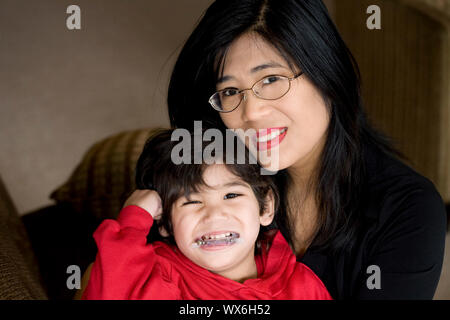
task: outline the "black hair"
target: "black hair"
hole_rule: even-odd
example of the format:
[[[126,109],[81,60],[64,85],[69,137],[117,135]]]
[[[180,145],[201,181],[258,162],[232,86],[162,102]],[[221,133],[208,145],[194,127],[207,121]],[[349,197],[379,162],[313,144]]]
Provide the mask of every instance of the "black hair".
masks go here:
[[[335,251],[353,246],[361,223],[360,207],[364,201],[365,169],[364,148],[369,145],[379,151],[394,157],[400,155],[391,145],[389,140],[370,125],[363,109],[360,86],[360,73],[356,61],[340,36],[321,0],[217,0],[209,7],[181,50],[170,80],[168,95],[169,118],[173,127],[191,128],[194,120],[202,120],[205,126],[225,129],[218,113],[209,106],[208,98],[216,89],[216,82],[228,49],[232,42],[245,33],[251,32],[263,38],[275,47],[293,69],[300,69],[321,94],[329,110],[330,120],[325,144],[317,170],[317,177],[312,185],[319,212],[317,229],[311,246],[319,250],[330,248]],[[287,191],[292,182],[287,170],[281,170],[277,176],[280,194],[284,196],[282,209],[276,218],[277,224],[288,241],[292,246],[295,231],[288,213]]]
[[[257,200],[261,214],[266,211],[267,197],[270,191],[273,196],[275,217],[279,204],[279,196],[275,181],[273,176],[261,174],[261,168],[252,157],[249,151],[234,134],[232,139],[224,140],[222,151],[213,149],[212,158],[202,159],[201,163],[181,163],[177,164],[173,161],[172,153],[174,149],[180,142],[176,139],[172,140],[173,129],[161,129],[149,137],[145,144],[136,166],[135,180],[137,189],[151,189],[157,191],[162,201],[162,215],[160,220],[155,223],[150,232],[148,238],[149,243],[158,240],[175,245],[171,220],[172,207],[176,200],[183,196],[188,198],[191,193],[199,191],[201,187],[208,186],[203,179],[204,170],[213,163],[223,163],[230,172],[244,181],[250,186]],[[194,146],[196,136],[191,132],[187,132],[190,140],[186,145],[192,146],[189,150],[191,160],[195,159],[195,154],[206,155],[205,150],[212,142],[202,139],[201,147],[196,150]],[[265,239],[264,233],[275,228],[274,224],[267,226],[261,226],[258,240]],[[162,237],[157,230],[162,225],[168,233],[169,237]],[[179,155],[183,159],[185,150],[181,149]],[[239,150],[245,150],[243,154],[238,154]],[[231,162],[227,160],[227,154],[233,153],[228,158]],[[202,136],[206,130],[202,130]],[[239,159],[240,155],[244,156]]]

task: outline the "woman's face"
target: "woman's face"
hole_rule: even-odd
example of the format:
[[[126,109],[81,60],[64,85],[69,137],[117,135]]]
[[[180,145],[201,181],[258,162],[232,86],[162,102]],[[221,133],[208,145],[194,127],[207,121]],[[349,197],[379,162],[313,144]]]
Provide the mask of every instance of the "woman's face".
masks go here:
[[[238,108],[229,113],[220,113],[221,117],[225,125],[231,129],[256,130],[259,134],[256,139],[256,145],[260,145],[262,141],[269,140],[268,146],[271,152],[278,152],[279,162],[275,169],[272,165],[270,169],[281,170],[287,168],[313,168],[323,147],[329,122],[327,106],[319,92],[304,74],[291,81],[290,91],[278,100],[266,100],[258,98],[251,90],[245,91],[246,97],[241,102]],[[290,78],[295,76],[299,70],[295,73],[290,69],[288,64],[275,48],[256,34],[245,34],[232,43],[227,53],[223,68],[223,74],[217,85],[217,90],[232,88],[242,89],[249,88],[257,81],[270,75],[282,75]],[[259,148],[258,152],[260,157],[264,148]],[[280,136],[273,136],[280,132]]]

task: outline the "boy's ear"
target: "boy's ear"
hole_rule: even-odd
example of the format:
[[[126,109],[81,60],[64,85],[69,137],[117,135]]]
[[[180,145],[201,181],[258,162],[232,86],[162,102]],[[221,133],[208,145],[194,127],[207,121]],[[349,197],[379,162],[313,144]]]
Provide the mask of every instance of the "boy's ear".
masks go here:
[[[169,234],[164,227],[165,226],[160,225],[158,229],[159,233],[162,237],[168,237],[169,235]]]
[[[264,212],[260,215],[260,224],[263,226],[268,226],[273,221],[275,212],[275,201],[274,196],[272,190],[269,190],[265,200],[265,208]]]
[[[156,221],[155,222],[157,223],[158,229],[159,234],[163,237],[168,237],[169,235],[169,234],[166,230],[163,225],[160,221],[161,216],[158,217],[160,218]]]

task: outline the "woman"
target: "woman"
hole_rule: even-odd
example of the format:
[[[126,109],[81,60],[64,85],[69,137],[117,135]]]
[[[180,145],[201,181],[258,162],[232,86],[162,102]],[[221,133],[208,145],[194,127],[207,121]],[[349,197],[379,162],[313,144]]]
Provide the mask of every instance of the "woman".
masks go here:
[[[279,142],[278,149],[280,157],[277,176],[284,195],[284,211],[276,218],[276,222],[299,259],[317,273],[335,299],[432,299],[438,283],[443,261],[446,221],[445,210],[440,196],[431,182],[397,160],[397,154],[384,137],[370,126],[363,111],[357,64],[336,30],[321,0],[218,0],[211,5],[183,47],[173,71],[168,92],[169,117],[174,127],[192,128],[194,120],[203,120],[202,127],[265,130],[265,140],[272,129]]]

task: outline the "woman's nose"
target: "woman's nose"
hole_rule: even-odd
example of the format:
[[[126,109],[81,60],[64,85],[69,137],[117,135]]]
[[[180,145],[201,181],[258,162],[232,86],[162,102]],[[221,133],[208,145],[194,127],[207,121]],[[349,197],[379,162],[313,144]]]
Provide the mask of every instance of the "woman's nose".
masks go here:
[[[258,98],[252,91],[246,91],[242,100],[240,108],[242,108],[242,117],[244,121],[249,122],[254,122],[259,120],[262,118],[267,117],[269,111],[269,107],[267,107],[267,101],[263,99]]]

